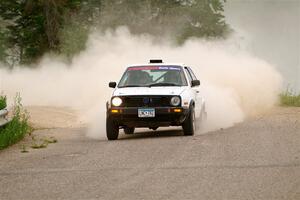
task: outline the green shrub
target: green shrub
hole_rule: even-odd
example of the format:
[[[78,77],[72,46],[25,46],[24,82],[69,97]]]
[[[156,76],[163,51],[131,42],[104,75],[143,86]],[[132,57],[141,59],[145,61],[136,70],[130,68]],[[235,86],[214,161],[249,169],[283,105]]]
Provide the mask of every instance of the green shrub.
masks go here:
[[[22,104],[21,103],[21,99],[20,95],[17,95],[15,99],[15,103],[12,112],[13,112],[12,121],[9,123],[4,127],[0,127],[0,150],[5,148],[13,144],[14,144],[24,138],[25,135],[30,132],[31,128],[28,124],[28,120],[29,116],[27,112],[23,108]]]
[[[6,102],[6,96],[0,96],[0,110],[4,109],[4,107],[5,109],[7,105]]]
[[[297,94],[290,90],[287,90],[287,91],[281,94],[280,97],[280,101],[282,106],[291,106],[300,107],[300,94]]]

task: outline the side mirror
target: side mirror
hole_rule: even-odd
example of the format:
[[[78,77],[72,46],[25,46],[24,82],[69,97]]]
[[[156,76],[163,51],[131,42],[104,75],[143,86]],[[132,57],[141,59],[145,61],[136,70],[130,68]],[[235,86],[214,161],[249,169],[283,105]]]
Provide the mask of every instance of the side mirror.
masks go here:
[[[109,87],[111,88],[115,88],[117,84],[116,82],[109,82]]]
[[[191,83],[192,87],[199,86],[200,85],[200,81],[198,80],[193,80]]]

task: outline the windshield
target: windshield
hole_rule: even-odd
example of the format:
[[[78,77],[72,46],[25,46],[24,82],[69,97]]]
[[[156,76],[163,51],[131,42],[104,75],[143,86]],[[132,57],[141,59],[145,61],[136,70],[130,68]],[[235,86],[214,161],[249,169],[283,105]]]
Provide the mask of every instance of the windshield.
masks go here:
[[[138,66],[136,67],[129,67],[122,77],[120,82],[119,83],[118,87],[148,87],[169,86],[187,86],[187,81],[186,81],[182,67],[178,66]]]

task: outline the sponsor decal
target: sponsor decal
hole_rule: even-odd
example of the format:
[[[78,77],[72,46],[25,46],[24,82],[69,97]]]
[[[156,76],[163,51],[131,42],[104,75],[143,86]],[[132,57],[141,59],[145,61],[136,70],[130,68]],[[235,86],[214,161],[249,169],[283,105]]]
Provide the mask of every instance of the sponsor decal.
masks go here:
[[[180,71],[182,69],[178,66],[139,66],[137,67],[129,67],[128,70],[131,71],[146,70],[176,70]]]
[[[131,71],[148,70],[158,70],[159,68],[155,66],[146,66],[144,67],[131,67],[127,69]]]

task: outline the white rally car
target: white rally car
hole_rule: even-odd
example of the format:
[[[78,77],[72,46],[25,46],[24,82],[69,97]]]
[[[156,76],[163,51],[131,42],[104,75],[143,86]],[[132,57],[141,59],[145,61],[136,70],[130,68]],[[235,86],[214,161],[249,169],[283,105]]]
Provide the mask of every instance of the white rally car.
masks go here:
[[[110,82],[109,87],[114,88],[111,99],[107,103],[106,131],[108,140],[117,140],[119,133],[119,129],[124,129],[125,134],[133,134],[136,127],[146,127],[155,130],[159,127],[166,126],[182,126],[184,135],[193,135],[199,124],[206,115],[205,102],[199,91],[200,82],[196,77],[191,68],[183,64],[167,64],[162,62],[162,60],[151,60],[148,64],[133,65],[128,67],[118,84],[115,82]]]

